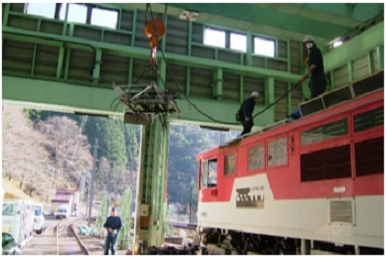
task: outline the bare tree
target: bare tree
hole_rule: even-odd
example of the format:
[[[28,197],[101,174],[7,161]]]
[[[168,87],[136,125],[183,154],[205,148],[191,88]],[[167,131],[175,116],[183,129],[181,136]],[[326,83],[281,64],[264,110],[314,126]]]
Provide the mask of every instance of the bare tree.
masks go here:
[[[54,116],[45,121],[38,122],[38,128],[45,136],[44,145],[51,155],[54,171],[54,187],[56,187],[58,177],[64,177],[73,180],[76,186],[79,184],[82,174],[85,170],[90,171],[92,163],[92,157],[90,153],[90,146],[86,136],[82,135],[82,130],[80,126],[78,126],[76,122],[66,117]],[[62,183],[62,185],[66,185],[66,183]]]

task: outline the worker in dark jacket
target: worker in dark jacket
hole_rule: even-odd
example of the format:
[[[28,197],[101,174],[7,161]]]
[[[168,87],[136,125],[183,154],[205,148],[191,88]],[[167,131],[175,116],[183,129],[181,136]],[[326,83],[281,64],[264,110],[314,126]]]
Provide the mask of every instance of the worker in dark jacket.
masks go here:
[[[303,42],[308,51],[308,66],[306,71],[303,77],[299,81],[299,84],[309,78],[309,86],[311,94],[311,98],[314,98],[324,93],[326,89],[326,80],[324,72],[324,67],[322,54],[315,44],[313,36],[308,35],[304,38]],[[298,108],[298,110],[289,116],[295,119],[297,119],[302,116]]]
[[[238,112],[241,118],[241,123],[243,126],[243,130],[240,136],[250,133],[253,126],[254,125],[253,120],[253,113],[255,106],[255,105],[258,101],[259,93],[255,90],[251,95],[251,97],[245,100],[242,104]]]
[[[108,255],[109,253],[109,247],[111,250],[111,255],[115,255],[116,250],[115,247],[118,235],[119,232],[122,227],[122,222],[121,217],[116,214],[117,210],[114,206],[111,211],[111,216],[108,217],[104,225],[104,227],[108,229],[108,233],[106,239],[105,246],[104,255]]]

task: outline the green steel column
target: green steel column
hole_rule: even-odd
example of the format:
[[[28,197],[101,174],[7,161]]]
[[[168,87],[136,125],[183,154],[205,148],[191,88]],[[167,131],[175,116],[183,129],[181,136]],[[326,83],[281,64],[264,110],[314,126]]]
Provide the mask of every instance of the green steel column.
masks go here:
[[[128,84],[131,85],[133,80],[133,58],[130,58],[129,67],[128,80]]]
[[[167,70],[165,61],[163,60],[162,59],[160,63],[158,63],[158,70],[160,77],[164,79],[166,84],[166,74]],[[163,91],[165,91],[166,87],[159,77],[157,80],[157,86]]]
[[[56,78],[60,78],[61,76],[63,64],[64,56],[64,47],[60,47],[58,60],[57,71]]]
[[[158,234],[158,241],[157,243],[161,245],[163,243],[165,230],[165,224],[164,219],[166,211],[167,206],[165,194],[167,186],[167,173],[168,173],[167,169],[168,157],[169,135],[169,123],[167,123],[166,127],[162,129],[163,138],[162,153],[162,158],[161,181],[161,185],[159,199],[160,197],[159,206],[159,222],[158,227],[159,225]]]
[[[291,50],[290,45],[290,39],[287,39],[287,70],[290,74],[291,72],[291,61],[290,48]]]
[[[246,41],[247,45],[246,54],[246,62],[247,66],[252,66],[252,60],[253,46],[253,42],[252,35],[251,31],[247,31],[246,34]]]
[[[292,112],[292,104],[291,106],[292,102],[291,93],[290,91],[288,95],[287,97],[288,107],[288,114],[291,114]],[[288,90],[289,92],[291,88],[291,83],[288,83]]]
[[[266,99],[266,105],[273,103],[275,100],[275,81],[273,77],[270,77],[266,79],[265,86],[266,90],[265,93]],[[271,123],[274,123],[275,121],[275,105],[274,105],[267,111],[268,115],[272,119]],[[256,122],[255,124],[257,124]]]
[[[383,70],[384,68],[384,45],[377,47],[378,64],[378,70]]]
[[[141,232],[140,221],[141,205],[144,201],[143,196],[144,196],[144,192],[146,192],[146,187],[144,191],[144,184],[145,180],[144,177],[145,165],[146,146],[148,140],[146,135],[147,129],[151,126],[140,126],[142,127],[141,132],[140,147],[139,156],[139,165],[137,175],[136,199],[135,220],[135,232],[134,234],[135,238],[134,242],[135,244],[139,242],[139,240],[143,240],[142,234]]]
[[[135,43],[136,29],[137,12],[137,9],[136,9],[132,12],[134,12],[133,15],[132,30],[131,46],[134,47]]]
[[[122,10],[120,7],[119,12],[119,14],[117,26],[118,30],[121,30],[121,26],[122,14]]]
[[[244,77],[242,74],[240,77],[240,102],[241,104],[244,100],[244,87],[243,83],[244,81]]]
[[[333,70],[330,72],[330,76],[331,88],[334,89],[335,87],[334,72],[334,70]]]
[[[222,68],[218,68],[218,69],[214,71],[213,95],[213,98],[216,99],[221,100],[222,98],[222,86],[223,72]]]
[[[69,70],[70,56],[71,50],[72,49],[68,48],[66,56],[65,70],[64,79],[68,80]]]
[[[161,140],[160,142],[161,126],[160,119],[156,119],[155,124],[155,130],[152,131],[153,135],[149,137],[153,138],[153,150],[148,150],[153,153],[151,176],[152,176],[152,180],[150,184],[151,186],[151,193],[149,202],[149,206],[151,215],[148,233],[148,246],[155,245],[159,246],[162,244],[156,244],[157,238],[157,234],[158,210],[158,203],[159,201],[157,196],[159,189],[157,185],[157,181],[159,173],[159,159],[158,159],[161,154]]]
[[[353,82],[354,78],[353,73],[353,69],[352,60],[349,60],[347,63],[348,80],[348,82]]]
[[[4,11],[3,22],[3,26],[7,26],[8,24],[9,13],[10,9],[10,5],[11,5],[10,3],[6,3]]]
[[[190,92],[190,79],[191,71],[191,67],[188,67],[187,70],[186,86],[186,96],[189,96]]]
[[[311,94],[308,84],[309,84],[309,80],[304,81],[301,85],[302,89],[302,100],[305,101],[305,99],[310,99],[311,95]]]
[[[188,56],[191,56],[192,40],[192,21],[189,21],[188,36]]]
[[[69,10],[68,6],[69,8],[69,4],[67,4],[69,3],[65,4],[66,11],[65,12],[65,17],[63,26],[62,35],[65,36],[67,32],[68,16]],[[63,3],[62,6],[63,8]]]
[[[95,64],[93,72],[92,79],[93,84],[98,84],[100,79],[100,72],[101,64],[102,54],[102,50],[98,48],[96,50],[96,61],[95,59],[96,64]]]
[[[375,68],[374,69],[373,60],[373,56],[371,51],[369,52],[368,53],[368,73],[371,74],[372,74]]]
[[[37,45],[38,44],[34,44],[33,58],[32,62],[31,71],[31,76],[33,76],[35,68],[36,57]]]

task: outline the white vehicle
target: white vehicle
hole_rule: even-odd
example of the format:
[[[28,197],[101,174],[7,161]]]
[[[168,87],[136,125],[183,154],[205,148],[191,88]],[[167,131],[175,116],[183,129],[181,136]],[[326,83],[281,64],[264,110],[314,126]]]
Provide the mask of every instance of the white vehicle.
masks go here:
[[[6,232],[10,234],[14,237],[15,241],[23,247],[27,245],[32,241],[33,237],[33,223],[34,219],[33,208],[33,201],[4,199],[3,201],[2,214],[2,232]]]
[[[44,226],[45,219],[42,212],[43,212],[43,209],[42,204],[34,204],[34,224],[33,228],[34,230],[37,234],[41,234],[43,229],[43,224]]]
[[[67,219],[70,215],[70,211],[67,206],[62,206],[60,207],[59,207],[57,211],[54,212],[54,216],[57,218],[63,218]]]

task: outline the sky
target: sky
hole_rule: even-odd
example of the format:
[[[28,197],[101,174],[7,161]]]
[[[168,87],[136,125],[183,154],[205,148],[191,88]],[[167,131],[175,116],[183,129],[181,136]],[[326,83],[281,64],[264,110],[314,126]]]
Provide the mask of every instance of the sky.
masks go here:
[[[93,25],[111,28],[116,30],[118,18],[118,12],[94,8],[92,12],[91,23]],[[27,13],[42,16],[49,18],[54,18],[55,8],[55,3],[29,3],[27,8]],[[214,30],[206,27],[204,38],[204,44],[218,47],[225,48],[225,38],[226,36],[224,31]],[[272,57],[275,57],[275,46],[273,41],[257,38],[254,38],[254,53],[260,55]],[[86,23],[87,9],[85,6],[76,4],[69,4],[68,22]],[[243,52],[246,52],[246,35],[234,33],[231,33],[230,44],[230,48],[236,50]],[[60,20],[65,20],[66,4],[63,4],[60,13]]]

